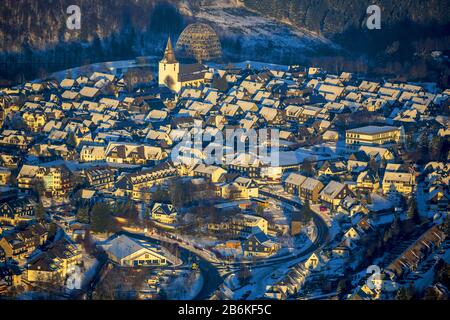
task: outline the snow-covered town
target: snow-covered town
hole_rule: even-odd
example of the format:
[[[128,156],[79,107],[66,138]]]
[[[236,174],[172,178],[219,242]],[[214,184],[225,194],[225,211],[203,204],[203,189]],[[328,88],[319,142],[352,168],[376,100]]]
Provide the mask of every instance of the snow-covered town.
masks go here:
[[[249,61],[237,63],[208,62],[221,55],[220,42],[207,24],[189,25],[175,46],[170,37],[160,57],[141,57],[134,60],[92,64],[55,73],[50,76],[0,90],[0,296],[16,299],[38,299],[259,300],[349,299],[353,300],[416,299],[449,299],[450,242],[448,238],[450,202],[450,90],[433,83],[392,82],[382,78],[347,72],[335,74],[316,66],[271,64]],[[232,132],[244,133],[228,145],[224,139],[210,139]],[[209,36],[207,48],[195,42],[198,34]],[[267,138],[255,148],[248,147],[250,139]],[[185,62],[178,52],[192,54],[196,62]],[[200,145],[185,142],[200,137]],[[263,155],[262,147],[273,156]]]

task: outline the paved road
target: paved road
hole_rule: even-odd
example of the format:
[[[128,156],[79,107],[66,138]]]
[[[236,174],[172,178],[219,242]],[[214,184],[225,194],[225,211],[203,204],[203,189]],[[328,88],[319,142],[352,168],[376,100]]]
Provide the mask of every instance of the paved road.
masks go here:
[[[316,225],[318,234],[317,239],[321,244],[325,243],[328,239],[328,231],[329,233],[328,227],[324,219],[319,215],[311,211],[311,217]],[[302,204],[298,202],[288,198],[284,197],[280,194],[271,193],[260,189],[259,193],[269,198],[273,198],[288,204],[298,209],[302,209]]]
[[[327,224],[321,216],[313,212],[312,211],[311,216],[317,228],[317,236],[313,243],[307,248],[295,254],[288,254],[271,259],[262,261],[246,262],[250,267],[252,269],[265,268],[282,264],[310,255],[327,243],[328,239],[329,231]],[[279,194],[274,194],[260,189],[260,194],[272,199],[276,199],[299,209],[302,207],[301,203],[294,201]],[[222,275],[222,280],[219,285],[221,285],[226,278],[231,274],[234,273],[233,269],[236,270],[241,263],[237,264],[229,264],[225,266],[221,265],[216,265],[217,269],[225,270],[229,271]]]
[[[188,259],[194,257],[198,260],[199,269],[203,278],[203,285],[200,291],[194,299],[195,300],[204,300],[209,298],[218,287],[222,284],[223,280],[215,266],[205,259],[197,254],[183,247],[179,246],[180,257],[184,262],[190,260]],[[137,234],[124,231],[120,233],[136,238],[145,240],[151,242],[160,244],[160,240],[156,240],[148,236],[141,234]],[[183,266],[174,267],[174,269],[186,269],[186,265],[181,265]]]
[[[232,270],[240,267],[243,263],[220,264],[216,263],[212,263],[195,253],[186,248],[179,246],[182,261],[186,261],[190,257],[196,257],[199,263],[199,268],[203,278],[203,285],[200,291],[193,300],[204,300],[209,298],[222,284],[227,276],[233,272]],[[303,251],[292,254],[288,253],[284,255],[260,261],[255,261],[243,262],[253,269],[268,267],[286,263],[310,254],[318,249],[328,241],[328,227],[323,218],[313,212],[311,216],[317,228],[317,236],[313,243]],[[284,197],[279,194],[273,194],[266,191],[260,190],[261,194],[269,198],[273,198],[288,204],[296,208],[300,208],[303,206],[300,203]],[[121,232],[130,236],[135,237],[149,241],[159,243],[159,241],[145,235],[128,232]],[[220,275],[218,270],[228,270],[225,274]],[[183,265],[178,268],[184,268]],[[91,287],[95,288],[95,284]]]
[[[304,256],[305,255],[310,254],[319,249],[322,245],[326,243],[328,239],[329,230],[327,224],[321,216],[311,212],[311,216],[317,228],[317,234],[316,238],[313,243],[309,247],[302,251],[294,254],[288,253],[273,258],[269,258],[261,261],[254,261],[234,263],[230,263],[223,265],[212,263],[220,269],[236,268],[243,264],[247,264],[253,268],[261,268],[281,264]],[[295,201],[291,199],[284,197],[279,194],[274,194],[263,190],[259,190],[260,194],[270,198],[278,200],[288,204],[296,208],[301,209],[302,207],[301,203]]]
[[[197,295],[193,300],[205,300],[209,298],[217,289],[223,282],[225,278],[221,277],[216,267],[207,261],[201,258],[199,262],[199,266],[203,279],[203,285],[200,291]]]
[[[319,215],[311,211],[311,216],[317,228],[317,236],[313,243],[307,248],[295,254],[289,254],[261,261],[255,261],[243,262],[248,265],[252,269],[264,268],[283,264],[311,254],[323,246],[328,241],[329,229],[323,218]],[[235,271],[231,270],[236,269],[243,263],[235,263],[224,265],[216,264],[212,264],[217,273],[217,269],[221,270],[225,270],[229,271],[222,275],[220,281],[215,276],[213,282],[217,289],[229,275]],[[284,197],[280,194],[274,194],[263,190],[259,190],[261,195],[284,202],[296,208],[301,209],[302,207],[301,203],[294,201],[291,199]],[[195,298],[202,299],[209,298],[210,295],[200,295]],[[208,285],[208,292],[212,289],[213,285]]]

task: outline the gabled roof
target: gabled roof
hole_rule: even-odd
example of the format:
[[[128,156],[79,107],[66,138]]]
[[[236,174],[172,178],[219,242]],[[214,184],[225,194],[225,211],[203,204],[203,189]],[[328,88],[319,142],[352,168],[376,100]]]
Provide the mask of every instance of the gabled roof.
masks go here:
[[[177,212],[173,205],[167,203],[155,202],[153,205],[152,209],[152,213],[156,213],[170,216],[171,215],[176,215],[177,213]]]
[[[297,186],[301,186],[303,182],[308,178],[300,174],[294,173],[292,173],[286,178],[285,183],[292,184]]]
[[[111,240],[105,245],[102,245],[106,252],[107,252],[117,260],[121,260],[131,256],[141,251],[146,251],[162,259],[166,258],[159,253],[158,253],[156,248],[148,243],[135,239],[129,237],[125,235],[121,235]]]
[[[309,178],[309,177],[302,183],[301,188],[304,189],[309,190],[311,191],[322,184],[321,183],[319,180],[313,178]]]
[[[357,161],[362,162],[369,162],[370,160],[370,159],[366,153],[362,151],[358,151],[353,153],[352,153],[349,158],[349,160]]]
[[[321,196],[324,196],[329,197],[333,199],[337,197],[342,190],[346,187],[345,185],[338,182],[331,180],[328,184],[320,193]]]

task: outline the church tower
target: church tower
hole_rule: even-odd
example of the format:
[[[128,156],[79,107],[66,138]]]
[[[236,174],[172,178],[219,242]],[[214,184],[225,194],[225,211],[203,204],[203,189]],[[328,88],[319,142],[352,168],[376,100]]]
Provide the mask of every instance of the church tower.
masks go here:
[[[181,85],[179,81],[179,77],[180,65],[176,58],[170,37],[169,37],[165,51],[163,59],[159,62],[159,86],[165,86],[169,88],[174,91],[179,92],[181,89]]]

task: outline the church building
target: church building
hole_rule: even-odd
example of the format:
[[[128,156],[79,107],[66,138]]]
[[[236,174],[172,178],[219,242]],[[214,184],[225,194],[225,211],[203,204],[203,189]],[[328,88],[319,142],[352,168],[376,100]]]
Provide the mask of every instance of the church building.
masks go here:
[[[189,64],[184,64],[177,61],[172,45],[170,37],[169,37],[163,58],[159,64],[159,87],[165,86],[174,91],[179,93],[183,87],[197,87],[205,82],[205,75],[207,71],[207,67],[199,63]]]

